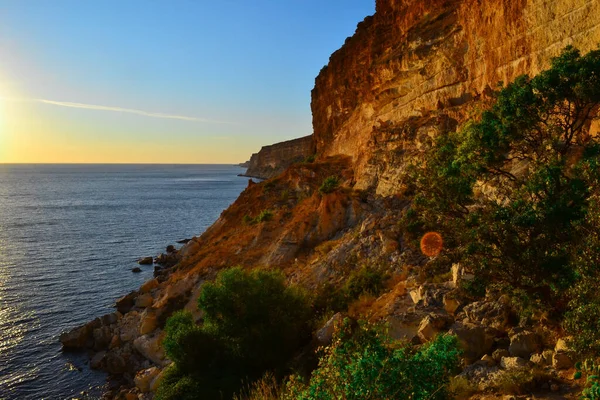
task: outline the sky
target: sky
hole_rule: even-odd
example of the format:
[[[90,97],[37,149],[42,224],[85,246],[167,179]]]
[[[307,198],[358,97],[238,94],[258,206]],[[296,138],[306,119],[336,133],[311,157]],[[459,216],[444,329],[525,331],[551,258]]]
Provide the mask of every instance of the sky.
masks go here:
[[[375,0],[0,0],[0,163],[235,163],[245,161],[262,146],[311,134],[310,92],[319,71],[365,17],[374,13]]]

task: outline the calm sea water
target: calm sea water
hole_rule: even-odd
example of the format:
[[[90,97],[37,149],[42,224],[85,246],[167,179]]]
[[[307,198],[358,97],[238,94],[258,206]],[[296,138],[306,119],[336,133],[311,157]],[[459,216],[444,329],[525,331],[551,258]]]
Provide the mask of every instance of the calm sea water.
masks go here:
[[[113,310],[114,300],[134,289],[152,276],[153,267],[142,267],[143,273],[134,274],[130,271],[138,257],[157,254],[178,240],[200,234],[217,219],[222,210],[232,203],[247,184],[247,179],[235,176],[242,171],[240,167],[217,165],[0,165],[0,399],[70,399],[83,391],[98,393],[98,387],[104,383],[105,375],[88,369],[85,355],[63,354],[58,339],[60,333]]]

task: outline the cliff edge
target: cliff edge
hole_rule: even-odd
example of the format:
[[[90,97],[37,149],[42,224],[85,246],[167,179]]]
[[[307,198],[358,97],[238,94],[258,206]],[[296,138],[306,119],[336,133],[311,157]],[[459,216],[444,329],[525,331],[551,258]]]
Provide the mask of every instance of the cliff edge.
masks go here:
[[[313,124],[317,153],[324,156],[339,154],[350,156],[355,164],[356,188],[376,190],[379,195],[390,195],[402,190],[402,183],[397,178],[404,165],[403,159],[420,147],[420,143],[465,121],[473,107],[502,81],[508,83],[521,74],[534,75],[549,66],[550,59],[570,44],[585,52],[595,49],[600,42],[600,1],[594,0],[377,0],[375,15],[368,17],[358,25],[356,32],[330,59],[317,78],[312,95]]]
[[[306,158],[314,155],[316,149],[313,136],[309,135],[304,137],[282,142],[267,146],[262,147],[259,152],[253,154],[248,162],[243,164],[248,168],[243,176],[265,179],[272,178],[280,174],[291,165],[296,162],[304,161]]]

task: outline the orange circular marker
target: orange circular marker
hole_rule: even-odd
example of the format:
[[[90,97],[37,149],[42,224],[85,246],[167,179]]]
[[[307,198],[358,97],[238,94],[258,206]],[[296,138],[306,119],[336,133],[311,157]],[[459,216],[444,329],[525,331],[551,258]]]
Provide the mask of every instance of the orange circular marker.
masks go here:
[[[431,257],[437,256],[441,251],[443,247],[443,241],[442,237],[439,233],[435,232],[428,232],[422,237],[420,244],[421,250],[424,255]]]

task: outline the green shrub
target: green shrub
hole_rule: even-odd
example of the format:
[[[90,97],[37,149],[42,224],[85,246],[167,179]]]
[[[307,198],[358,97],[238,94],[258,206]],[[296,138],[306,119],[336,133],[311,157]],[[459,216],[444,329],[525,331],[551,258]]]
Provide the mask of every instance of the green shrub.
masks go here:
[[[200,400],[203,392],[199,382],[191,377],[184,374],[173,364],[171,366],[167,367],[155,396],[155,400]]]
[[[316,157],[317,156],[313,154],[308,156],[304,159],[304,163],[313,163],[315,161]]]
[[[282,366],[308,335],[307,326],[310,315],[310,310],[307,298],[299,289],[287,287],[283,274],[272,271],[258,270],[247,272],[239,268],[232,268],[219,274],[215,282],[205,284],[198,301],[199,307],[205,312],[203,329],[210,332],[228,345],[242,361],[258,370],[278,368]]]
[[[169,372],[169,379],[162,380],[159,399],[168,400],[183,396],[190,396],[182,398],[229,398],[239,391],[244,382],[251,382],[261,377],[267,370],[280,371],[294,353],[308,338],[309,304],[303,292],[296,288],[286,286],[283,274],[271,271],[244,271],[238,267],[220,273],[214,283],[206,283],[198,300],[199,307],[204,313],[204,324],[200,326],[195,323],[190,313],[178,312],[169,319],[165,327],[166,336],[163,342],[166,353],[175,365]]]
[[[313,301],[313,307],[317,318],[324,314],[330,314],[335,312],[347,310],[349,304],[358,299],[363,295],[369,295],[376,296],[380,295],[384,288],[384,284],[386,277],[381,270],[370,266],[363,266],[351,272],[344,284],[340,288],[328,283],[321,286],[317,291]]]
[[[263,210],[255,219],[256,222],[259,223],[270,221],[273,217],[273,213],[269,210]]]
[[[324,180],[319,189],[320,194],[327,194],[331,193],[339,186],[340,182],[338,177],[336,176],[330,176]]]
[[[459,364],[458,340],[452,336],[440,336],[430,344],[423,346],[415,351],[409,347],[395,347],[378,327],[362,324],[356,332],[352,332],[351,324],[346,320],[340,331],[335,336],[332,345],[326,348],[319,362],[319,366],[313,373],[309,381],[305,385],[299,377],[292,378],[288,384],[283,400],[295,400],[366,399],[447,399],[447,385],[452,374]]]
[[[581,398],[587,400],[600,400],[600,367],[597,363],[590,359],[582,363],[580,362],[576,364],[576,368],[577,372],[575,374],[574,379],[580,379],[586,376],[586,385],[581,394]]]
[[[270,221],[272,219],[274,214],[269,210],[263,210],[257,217],[253,218],[251,216],[247,215],[244,216],[243,219],[244,224],[249,225],[253,225],[259,223]]]
[[[383,291],[385,278],[382,272],[372,267],[364,266],[352,272],[343,287],[342,291],[347,299],[354,300],[364,294],[369,294],[374,296],[378,296]]]

